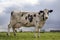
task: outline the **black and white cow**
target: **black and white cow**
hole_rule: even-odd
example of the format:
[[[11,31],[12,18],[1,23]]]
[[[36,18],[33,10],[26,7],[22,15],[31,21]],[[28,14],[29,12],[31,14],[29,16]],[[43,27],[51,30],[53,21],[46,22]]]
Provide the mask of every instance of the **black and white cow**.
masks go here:
[[[12,26],[13,30],[15,36],[16,34],[15,29],[18,28],[23,27],[21,26],[29,27],[34,26],[35,28],[35,37],[39,37],[40,35],[39,29],[41,29],[45,23],[46,20],[48,19],[49,13],[53,12],[53,10],[43,9],[45,10],[41,10],[38,12],[16,12],[12,11],[11,14],[10,24],[8,26],[8,35],[10,35],[10,29]],[[39,33],[36,33],[37,32]]]

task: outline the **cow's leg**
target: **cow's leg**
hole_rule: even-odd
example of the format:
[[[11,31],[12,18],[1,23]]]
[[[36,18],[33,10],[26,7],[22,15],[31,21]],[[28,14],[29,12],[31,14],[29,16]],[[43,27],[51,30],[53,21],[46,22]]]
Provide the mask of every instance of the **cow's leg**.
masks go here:
[[[16,36],[16,32],[14,26],[13,29],[14,36]]]
[[[38,37],[39,28],[38,27],[38,23],[36,23],[35,26],[35,35],[34,33],[35,37]]]
[[[9,23],[8,28],[8,30],[7,35],[10,36],[10,31],[11,25]]]
[[[39,31],[37,27],[35,27],[35,30],[34,37],[36,37],[37,39],[38,35],[38,31]]]
[[[17,32],[17,30],[15,29],[16,34]]]
[[[36,27],[35,30],[35,37],[38,37],[39,39],[40,35],[40,31],[39,27]]]
[[[40,36],[40,29],[38,27],[38,39]]]

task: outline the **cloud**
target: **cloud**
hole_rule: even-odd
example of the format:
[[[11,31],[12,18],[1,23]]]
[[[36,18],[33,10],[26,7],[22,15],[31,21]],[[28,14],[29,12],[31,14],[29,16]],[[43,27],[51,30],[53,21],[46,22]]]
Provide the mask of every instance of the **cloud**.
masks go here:
[[[15,5],[21,7],[21,8],[25,6],[26,5],[37,5],[39,2],[39,0],[0,0],[0,15],[1,15],[3,11],[4,11],[6,7],[9,7]]]
[[[27,11],[25,10],[30,11],[38,11],[42,9],[42,10],[46,8],[51,9],[53,9],[53,14],[52,12],[49,16],[49,18],[46,22],[46,27],[43,27],[46,28],[48,27],[49,29],[52,25],[52,27],[57,27],[57,25],[60,29],[59,25],[60,27],[60,18],[59,20],[60,14],[59,16],[60,10],[59,11],[60,8],[59,3],[60,5],[60,0],[0,0],[0,24],[2,28],[5,28],[5,25],[7,25],[9,23],[10,19],[10,12],[13,10],[20,10],[18,9],[23,10]],[[4,27],[2,27],[3,25]]]
[[[27,5],[29,5],[34,6],[39,4],[39,0],[0,0],[0,17],[1,21],[0,19],[0,25],[3,25],[8,23],[10,16],[11,15],[7,14],[5,13],[10,13],[10,11],[22,8]],[[4,19],[5,19],[5,20],[4,21]]]
[[[39,5],[41,4],[42,5],[47,5],[47,4],[56,2],[56,0],[0,0],[0,15],[2,15],[2,12],[5,11],[5,8],[8,7],[15,5],[21,8],[25,6],[26,5],[32,5],[30,6]]]
[[[59,0],[39,0],[41,6],[42,5],[51,5],[57,2]]]
[[[45,2],[51,3],[56,2],[56,0],[45,0]]]
[[[0,15],[1,15],[3,10],[5,9],[1,8],[0,9]]]

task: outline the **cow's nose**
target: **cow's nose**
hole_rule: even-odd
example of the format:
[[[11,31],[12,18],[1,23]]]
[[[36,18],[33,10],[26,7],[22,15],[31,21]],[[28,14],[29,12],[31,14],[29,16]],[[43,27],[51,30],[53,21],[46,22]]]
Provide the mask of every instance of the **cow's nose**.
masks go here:
[[[48,17],[45,18],[48,19]]]

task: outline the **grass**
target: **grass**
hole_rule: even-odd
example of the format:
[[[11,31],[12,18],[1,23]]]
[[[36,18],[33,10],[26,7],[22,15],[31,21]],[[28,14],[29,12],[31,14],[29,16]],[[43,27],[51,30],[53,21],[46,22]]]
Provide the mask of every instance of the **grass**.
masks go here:
[[[8,37],[5,32],[1,32],[0,35],[0,40],[60,40],[60,32],[53,32],[45,33],[41,33],[40,38],[36,38],[32,37],[34,36],[34,33],[27,32],[21,33],[16,33],[18,34],[16,36],[14,36],[12,32],[11,35]]]

